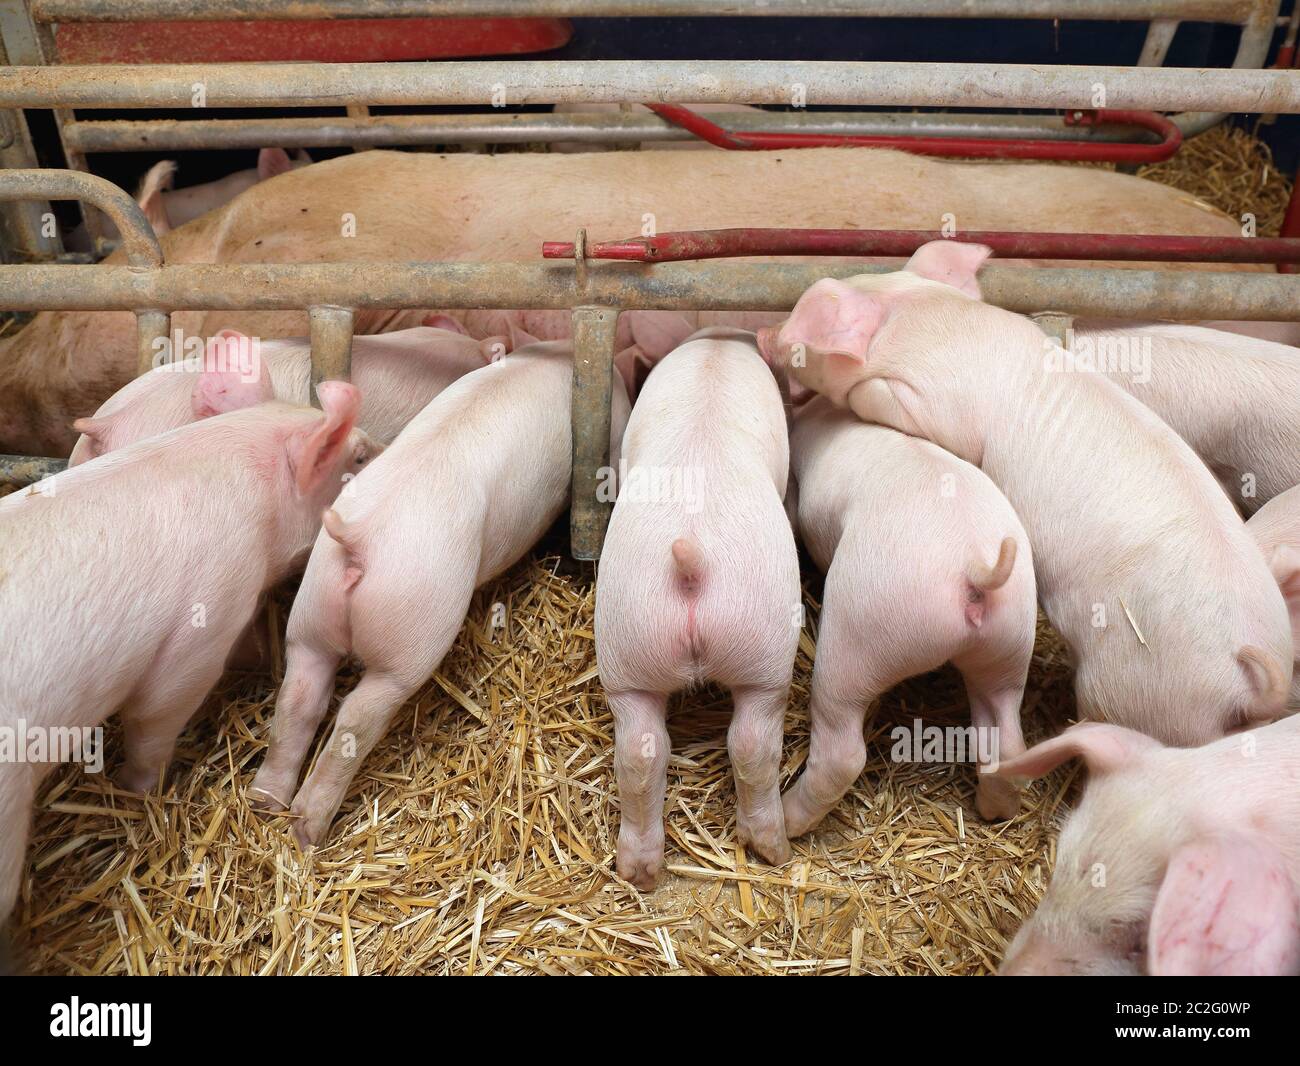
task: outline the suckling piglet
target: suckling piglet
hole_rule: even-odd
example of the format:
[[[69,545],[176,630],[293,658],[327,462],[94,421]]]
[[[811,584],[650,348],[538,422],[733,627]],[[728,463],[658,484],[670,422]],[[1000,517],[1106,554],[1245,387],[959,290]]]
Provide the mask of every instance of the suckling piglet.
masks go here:
[[[1138,732],[1102,723],[1082,723],[1002,764],[998,774],[1013,778],[1040,777],[1072,757],[1083,757],[1089,776],[1083,798],[1062,829],[1051,883],[1037,910],[1014,937],[999,972],[1006,975],[1104,974],[1199,975],[1300,974],[1300,717],[1292,717],[1197,748],[1169,748]]]
[[[1034,642],[1037,606],[1028,538],[1014,510],[984,473],[927,441],[867,423],[818,396],[800,408],[791,435],[791,472],[797,488],[797,526],[806,548],[826,576],[810,702],[811,744],[805,771],[783,798],[787,832],[792,838],[814,828],[855,782],[866,762],[863,719],[872,700],[902,681],[952,661],[964,678],[984,771],[996,768],[997,759],[1024,751],[1019,712]],[[1009,818],[1018,812],[1018,794],[1005,779],[980,772],[975,806],[985,818]]]
[[[5,547],[0,583],[0,638],[8,651],[0,679],[0,723],[12,730],[89,729],[120,709],[126,752],[119,783],[138,792],[155,785],[169,762],[176,737],[219,676],[234,641],[252,617],[261,595],[309,551],[322,515],[344,483],[379,446],[353,428],[361,397],[349,383],[325,382],[318,388],[324,411],[262,400],[271,392],[268,378],[244,383],[234,376],[205,372],[192,382],[192,405],[213,417],[139,443],[0,500],[0,541]],[[0,761],[0,920],[9,913],[18,891],[31,804],[48,764]]]
[[[934,242],[918,250],[904,271],[840,281],[823,279],[805,293],[786,322],[759,337],[802,383],[865,419],[926,438],[982,469],[1006,495],[1030,535],[1040,599],[1051,621],[1069,645],[1076,665],[1075,692],[1082,716],[1131,726],[1171,744],[1195,745],[1284,713],[1292,672],[1292,640],[1286,605],[1257,545],[1212,475],[1181,438],[1141,403],[1101,375],[1053,372],[1049,342],[1030,320],[981,302],[975,273],[989,250],[951,242]]]
[[[727,740],[736,785],[738,837],[769,862],[783,863],[789,856],[778,782],[784,716],[801,621],[799,571],[793,535],[783,507],[789,464],[787,423],[777,381],[748,334],[724,328],[701,331],[658,363],[640,393],[624,438],[625,473],[606,537],[597,575],[595,621],[597,665],[615,722],[615,772],[622,809],[616,863],[619,875],[642,889],[652,888],[663,863],[663,813],[670,745],[665,719],[668,695],[709,680],[730,687],[735,707]]]
[[[205,343],[201,367],[170,364],[156,368],[130,382],[106,401],[92,417],[78,419],[72,427],[81,433],[68,464],[74,466],[127,444],[189,423],[196,417],[189,400],[196,374],[201,368],[237,372],[244,381],[257,379],[260,362],[265,362],[276,398],[293,403],[308,404],[310,392],[310,342],[308,338],[257,341],[227,329]],[[505,336],[476,340],[465,335],[455,321],[445,316],[429,316],[429,325],[388,333],[353,338],[352,380],[363,396],[357,425],[377,441],[386,445],[435,396],[462,375],[487,364],[495,353],[511,347]]]
[[[1295,486],[1274,497],[1247,521],[1246,528],[1254,537],[1278,579],[1289,609],[1294,650],[1298,661],[1293,672],[1289,706],[1290,710],[1300,710],[1300,486]]]
[[[474,589],[504,571],[530,549],[562,511],[569,497],[571,474],[570,390],[572,377],[572,345],[563,341],[528,344],[498,361],[462,377],[427,406],[324,516],[324,527],[313,550],[288,622],[285,678],[278,695],[268,752],[249,789],[257,803],[270,810],[292,809],[294,835],[304,847],[322,841],[362,761],[386,731],[395,712],[436,671],[464,622]],[[350,654],[364,663],[364,676],[342,702],[331,734],[301,788],[296,783],[314,735],[328,708],[339,663]],[[627,398],[615,372],[611,443],[615,456],[627,415]]]

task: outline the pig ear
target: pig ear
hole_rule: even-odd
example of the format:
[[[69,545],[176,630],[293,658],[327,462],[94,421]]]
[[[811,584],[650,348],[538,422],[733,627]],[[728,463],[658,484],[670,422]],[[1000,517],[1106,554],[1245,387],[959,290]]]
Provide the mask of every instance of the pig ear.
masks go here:
[[[1293,613],[1300,609],[1300,548],[1290,543],[1276,546],[1269,559],[1270,569],[1281,590],[1289,609]]]
[[[111,419],[104,417],[82,417],[72,423],[72,430],[85,438],[84,442],[79,442],[75,450],[78,454],[78,461],[84,461],[106,453],[106,436],[108,428],[111,424]]]
[[[511,350],[508,338],[501,336],[490,336],[480,341],[479,345],[485,364],[498,362]]]
[[[281,148],[264,148],[259,151],[257,167],[258,180],[263,181],[281,174],[289,172],[292,168],[292,162],[287,152]]]
[[[435,313],[430,313],[423,318],[421,324],[427,327],[438,328],[468,336],[468,332],[462,323],[448,315]]]
[[[1148,971],[1152,976],[1211,975],[1255,976],[1293,974],[1300,970],[1300,929],[1297,925],[1298,902],[1282,857],[1274,848],[1246,837],[1232,837],[1194,841],[1179,848],[1171,858],[1155,902],[1148,937]]]
[[[619,351],[614,357],[614,366],[622,378],[629,398],[634,400],[657,361],[649,358],[639,345],[633,344]]]
[[[508,324],[510,350],[512,351],[529,344],[539,343],[539,338],[528,332],[511,319]]]
[[[626,313],[632,343],[647,359],[656,360],[665,356],[682,343],[697,330],[682,314],[669,311],[632,311]]]
[[[338,381],[324,381],[316,388],[324,416],[296,431],[286,440],[286,447],[298,494],[305,497],[313,494],[337,467],[357,418],[360,402],[360,392],[351,384]]]
[[[314,160],[306,150],[300,148],[295,151],[293,157],[293,162],[294,166],[303,166],[312,164]]]
[[[191,409],[195,418],[199,420],[262,403],[273,398],[273,389],[267,368],[260,359],[250,359],[250,338],[236,331],[223,329],[205,345],[204,366],[191,391]]]
[[[1008,778],[1039,778],[1071,759],[1082,756],[1091,774],[1115,770],[1130,764],[1161,745],[1156,741],[1132,730],[1104,723],[1084,722],[1070,727],[1056,737],[1036,745],[1020,755],[1000,761],[995,774]]]
[[[976,276],[979,269],[992,254],[992,249],[985,245],[946,241],[933,241],[919,248],[908,261],[904,269],[921,277],[948,285],[976,299],[983,299]]]
[[[1289,694],[1288,679],[1283,665],[1278,663],[1274,656],[1254,645],[1246,645],[1239,650],[1237,660],[1245,674],[1254,697],[1247,711],[1251,720],[1267,720],[1281,713]]]
[[[154,165],[145,175],[136,198],[146,217],[157,234],[169,232],[172,228],[163,200],[163,191],[171,187],[178,164],[171,160],[164,160]]]
[[[771,333],[761,329],[759,336],[760,350],[772,366],[789,366],[802,348],[807,353],[842,357],[860,365],[865,365],[870,344],[885,315],[885,300],[880,293],[862,290],[844,282],[827,278],[817,282],[802,295],[786,321],[779,328],[774,341]]]

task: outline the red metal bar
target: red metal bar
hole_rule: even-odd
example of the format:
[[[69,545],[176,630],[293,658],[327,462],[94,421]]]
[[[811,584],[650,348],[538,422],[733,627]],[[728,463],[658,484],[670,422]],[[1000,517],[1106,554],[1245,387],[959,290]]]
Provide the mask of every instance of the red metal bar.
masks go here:
[[[586,258],[643,262],[665,262],[764,255],[898,257],[908,256],[926,242],[945,239],[987,245],[1002,258],[1255,263],[1300,263],[1300,238],[1250,238],[1162,235],[993,231],[966,231],[950,236],[941,232],[921,230],[875,230],[738,228],[676,232],[587,245]],[[574,257],[573,242],[544,241],[541,256],[550,259]],[[1294,196],[1283,233],[1300,230],[1300,209]]]
[[[1127,163],[1132,164],[1158,162],[1172,157],[1182,145],[1182,133],[1174,123],[1155,112],[1122,110],[1074,111],[1065,116],[1066,125],[1138,125],[1160,135],[1159,143],[1078,142],[960,137],[915,137],[903,135],[856,135],[754,132],[740,133],[725,129],[689,108],[673,104],[647,103],[647,107],[662,118],[717,147],[732,150],[767,150],[791,148],[860,146],[893,148],[920,154],[961,158],[1028,159]]]

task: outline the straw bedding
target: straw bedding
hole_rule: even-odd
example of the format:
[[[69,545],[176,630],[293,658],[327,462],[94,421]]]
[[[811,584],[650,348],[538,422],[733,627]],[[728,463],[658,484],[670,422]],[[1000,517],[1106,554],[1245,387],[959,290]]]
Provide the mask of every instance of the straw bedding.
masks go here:
[[[264,752],[277,677],[230,675],[181,739],[164,794],[143,799],[115,791],[106,778],[63,767],[42,788],[14,930],[18,950],[33,972],[80,974],[459,973],[980,974],[994,968],[1009,937],[1040,898],[1052,866],[1054,837],[1078,773],[1066,769],[1030,787],[1015,821],[991,826],[974,814],[972,767],[892,762],[890,729],[918,717],[942,725],[969,721],[959,676],[950,669],[909,682],[884,697],[869,729],[869,765],[856,786],[818,832],[795,842],[795,859],[777,870],[746,856],[735,840],[734,798],[724,740],[730,707],[724,693],[707,690],[671,704],[666,873],[654,893],[639,894],[612,872],[618,813],[612,770],[612,724],[596,674],[592,627],[593,569],[563,557],[564,531],[557,528],[535,552],[476,596],[466,626],[435,679],[405,708],[355,779],[327,845],[309,856],[297,851],[284,818],[265,819],[250,811],[243,793]],[[1234,214],[1254,210],[1262,233],[1275,232],[1289,190],[1258,143],[1243,132],[1220,130],[1192,142],[1176,162],[1150,169],[1149,175],[1186,189]],[[1058,638],[1041,621],[1023,717],[1030,742],[1059,730],[1073,715],[1069,666]],[[782,786],[799,773],[807,752],[806,712],[821,579],[805,564],[806,617],[786,725]],[[267,609],[282,628],[292,593],[283,590]],[[342,676],[335,704],[357,678],[350,671]],[[110,723],[110,768],[116,763],[115,726]]]

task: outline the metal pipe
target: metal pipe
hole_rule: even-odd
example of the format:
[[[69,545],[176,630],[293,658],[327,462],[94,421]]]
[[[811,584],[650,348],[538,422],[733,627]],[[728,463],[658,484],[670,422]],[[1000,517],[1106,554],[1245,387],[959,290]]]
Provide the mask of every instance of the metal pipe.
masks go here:
[[[166,311],[156,310],[143,310],[136,313],[138,346],[137,374],[141,375],[147,373],[160,363],[158,356],[166,352],[170,343],[171,327],[170,315]]]
[[[7,307],[16,310],[133,310],[145,307],[178,310],[291,310],[322,303],[363,308],[515,308],[566,309],[588,305],[645,309],[789,310],[807,288],[821,278],[887,272],[893,268],[876,264],[703,263],[684,264],[589,263],[587,285],[577,285],[573,264],[435,262],[431,263],[229,264],[172,264],[160,270],[140,271],[117,265],[0,265],[0,291]],[[1300,278],[1272,273],[987,266],[979,275],[986,301],[1025,314],[1050,308],[1081,316],[1179,319],[1293,320],[1300,316]]]
[[[1250,0],[981,0],[977,5],[967,0],[765,0],[761,5],[749,0],[479,0],[302,0],[288,5],[282,0],[129,0],[31,0],[34,17],[43,22],[119,22],[154,19],[170,21],[267,20],[428,17],[726,17],[733,16],[1019,18],[1137,20],[1179,18],[1190,21],[1240,22],[1249,16]]]
[[[321,406],[316,387],[325,380],[350,381],[354,314],[350,307],[318,305],[309,307],[311,375],[310,399],[313,406]]]
[[[587,245],[585,258],[634,262],[666,262],[765,255],[890,256],[909,256],[924,244],[938,239],[986,245],[1003,258],[1250,263],[1300,263],[1300,239],[1000,231],[963,231],[951,236],[938,231],[900,230],[792,229],[736,228],[728,229],[672,232]],[[542,244],[543,259],[571,259],[576,255],[573,242],[549,241]],[[1300,225],[1300,212],[1294,222]]]
[[[103,211],[111,218],[121,234],[131,270],[161,267],[163,261],[162,250],[154,231],[140,207],[125,191],[103,178],[75,171],[59,170],[25,169],[3,171],[0,175],[0,202],[35,200],[79,200],[89,203]]]
[[[1020,139],[952,138],[922,138],[907,136],[857,136],[763,131],[748,133],[725,129],[702,114],[677,104],[646,104],[657,115],[712,145],[727,150],[765,150],[847,146],[893,148],[920,154],[965,158],[1020,159],[1047,159],[1061,161],[1101,161],[1134,164],[1164,161],[1173,156],[1182,144],[1182,133],[1174,123],[1157,113],[1130,110],[1118,111],[1074,112],[1065,119],[1070,124],[1088,126],[1121,124],[1140,127],[1160,135],[1157,143],[1074,144]]]
[[[315,147],[383,146],[439,143],[520,143],[550,141],[601,143],[689,141],[693,135],[651,113],[583,114],[499,113],[488,115],[384,115],[360,120],[340,117],[215,120],[79,120],[65,126],[65,138],[83,152],[166,151],[212,148]],[[762,130],[781,132],[855,136],[871,135],[946,138],[978,136],[1105,144],[1134,138],[1137,126],[1065,126],[1059,116],[914,113],[788,112],[739,112],[715,116],[726,129],[741,133]]]
[[[761,104],[788,104],[796,91],[810,102],[874,105],[1090,109],[1098,84],[1106,85],[1108,106],[1147,110],[1195,109],[1290,113],[1300,112],[1300,74],[1277,70],[1047,66],[970,63],[675,61],[649,63],[554,61],[319,64],[290,63],[17,67],[0,69],[0,107],[187,108],[193,106],[196,85],[202,86],[206,107],[488,104],[504,89],[508,105],[578,101],[700,103],[742,99]]]
[[[571,553],[578,560],[598,560],[614,500],[601,498],[601,472],[609,469],[613,362],[619,310],[611,307],[583,306],[574,308],[572,314],[573,358],[574,365],[571,407],[572,452]]]
[[[0,454],[0,484],[19,486],[25,486],[54,475],[67,468],[67,459]]]

